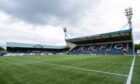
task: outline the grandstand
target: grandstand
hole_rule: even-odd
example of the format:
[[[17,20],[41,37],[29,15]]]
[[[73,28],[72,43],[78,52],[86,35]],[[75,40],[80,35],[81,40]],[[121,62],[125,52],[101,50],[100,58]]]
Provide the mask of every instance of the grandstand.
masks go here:
[[[81,37],[75,38],[66,38],[66,41],[68,45],[70,47],[70,51],[69,49],[68,53],[75,54],[131,54],[135,53],[133,51],[133,42],[132,33],[132,29],[126,29],[128,30],[123,30],[112,32],[100,34],[88,36]]]
[[[32,53],[30,52],[35,53],[39,53],[43,52],[48,53],[54,53],[52,54],[58,53],[62,53],[68,50],[67,46],[53,46],[47,45],[35,44],[31,44],[19,43],[7,42],[7,52],[14,53]]]

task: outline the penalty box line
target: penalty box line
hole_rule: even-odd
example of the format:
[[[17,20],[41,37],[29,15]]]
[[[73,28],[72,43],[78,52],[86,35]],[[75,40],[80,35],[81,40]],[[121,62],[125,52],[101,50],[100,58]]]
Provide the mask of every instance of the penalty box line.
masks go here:
[[[83,68],[76,67],[63,65],[59,65],[57,64],[44,62],[34,61],[29,60],[28,62],[40,63],[50,65],[61,67],[72,69],[75,69],[84,71],[93,72],[106,74],[119,76],[128,77],[128,75],[116,73],[109,72],[96,70]],[[26,61],[28,60],[23,60]],[[21,58],[21,60],[22,60],[22,59]]]

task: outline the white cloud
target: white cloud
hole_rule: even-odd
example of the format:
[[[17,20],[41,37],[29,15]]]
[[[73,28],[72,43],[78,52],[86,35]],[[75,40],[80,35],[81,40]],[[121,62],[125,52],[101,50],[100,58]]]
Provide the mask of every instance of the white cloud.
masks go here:
[[[1,12],[0,13],[0,17],[2,17],[2,19],[0,21],[0,31],[1,29],[0,34],[0,42],[2,42],[1,45],[4,44],[5,46],[5,42],[13,42],[30,43],[38,43],[42,44],[59,45],[66,45],[64,39],[64,34],[63,30],[61,26],[56,27],[47,25],[40,26],[36,26],[29,24],[28,24],[24,22],[19,20],[11,22],[12,17],[10,17],[7,15]]]
[[[140,19],[139,14],[140,16],[140,10],[139,12],[140,4],[139,6],[140,1],[138,0],[102,0],[96,3],[97,2],[96,1],[88,0],[86,2],[82,0],[71,1],[71,0],[64,1],[70,4],[66,5],[63,2],[63,4],[63,5],[58,5],[58,4],[62,4],[62,3],[57,3],[57,5],[60,6],[65,7],[67,8],[60,8],[64,10],[65,11],[60,10],[55,12],[54,8],[52,8],[53,12],[51,12],[51,19],[50,19],[43,14],[39,14],[42,20],[40,21],[44,21],[44,19],[48,21],[48,23],[44,25],[40,24],[41,25],[35,25],[27,22],[22,19],[19,19],[15,17],[13,17],[11,13],[8,13],[0,11],[0,18],[1,16],[0,23],[0,45],[1,43],[3,44],[8,41],[18,42],[33,43],[50,44],[61,45],[65,45],[64,35],[62,27],[66,25],[68,32],[68,34],[73,37],[89,35],[97,34],[101,33],[114,31],[119,30],[127,23],[127,20],[124,14],[124,8],[131,7],[133,8],[134,15],[132,20],[133,22],[133,30],[135,42],[140,42],[140,25],[139,21]],[[15,7],[19,5],[12,2],[13,1],[6,0],[1,3],[5,4],[7,4],[5,3],[12,5],[9,7]],[[81,8],[83,9],[79,11],[80,7]],[[64,14],[64,17],[60,14]],[[39,11],[35,11],[35,13],[37,12]],[[77,11],[74,10],[78,9],[77,10]],[[71,16],[75,15],[74,16],[74,17]],[[95,3],[91,3],[94,2],[95,2]],[[30,10],[29,13],[31,12]],[[52,14],[55,13],[57,14]]]

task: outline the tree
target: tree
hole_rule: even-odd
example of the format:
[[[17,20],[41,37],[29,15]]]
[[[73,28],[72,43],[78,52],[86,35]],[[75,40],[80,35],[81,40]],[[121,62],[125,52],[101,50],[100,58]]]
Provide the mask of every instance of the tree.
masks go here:
[[[0,51],[4,51],[6,50],[2,47],[0,47]]]
[[[135,44],[135,49],[137,49],[135,50],[140,49],[140,42],[139,44]]]

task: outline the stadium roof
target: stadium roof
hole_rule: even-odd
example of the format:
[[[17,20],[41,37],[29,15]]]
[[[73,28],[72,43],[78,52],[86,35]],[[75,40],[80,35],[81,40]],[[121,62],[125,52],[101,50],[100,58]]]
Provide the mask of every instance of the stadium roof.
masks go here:
[[[124,41],[132,41],[131,35],[132,29],[126,29],[128,30],[124,30],[112,32],[100,34],[88,36],[74,38],[66,39],[67,42],[78,44],[85,44],[88,43],[86,44],[92,43],[96,43],[109,42]]]
[[[55,49],[63,49],[67,47],[68,46],[58,46],[48,45],[34,44],[29,44],[21,43],[7,42],[7,47],[13,47],[26,48],[42,48]]]

